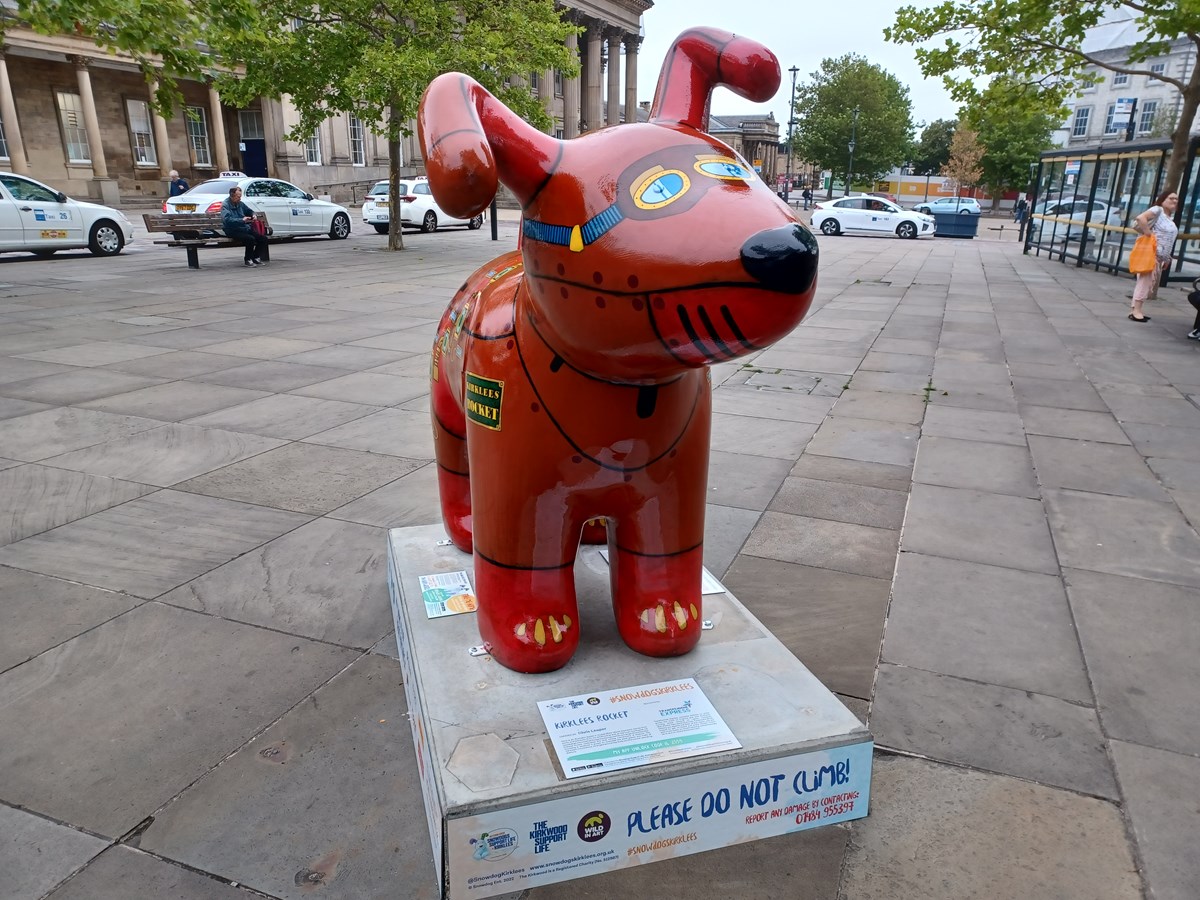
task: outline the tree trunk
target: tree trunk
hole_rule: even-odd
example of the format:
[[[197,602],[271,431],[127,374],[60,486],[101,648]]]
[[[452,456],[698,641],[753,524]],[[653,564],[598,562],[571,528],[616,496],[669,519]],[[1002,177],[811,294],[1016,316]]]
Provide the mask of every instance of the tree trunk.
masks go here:
[[[392,251],[404,250],[400,212],[401,203],[398,193],[400,158],[399,116],[397,106],[394,102],[390,107],[388,128],[389,178],[389,220],[387,250]]]
[[[1172,150],[1165,175],[1162,189],[1179,190],[1187,159],[1191,127],[1200,104],[1200,67],[1193,71],[1186,90],[1182,93],[1182,105],[1179,118],[1172,136]]]

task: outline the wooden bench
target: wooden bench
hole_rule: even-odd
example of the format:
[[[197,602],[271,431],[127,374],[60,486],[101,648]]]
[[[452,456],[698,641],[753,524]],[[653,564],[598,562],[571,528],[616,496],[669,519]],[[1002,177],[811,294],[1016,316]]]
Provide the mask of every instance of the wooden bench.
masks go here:
[[[172,234],[172,239],[154,241],[155,244],[186,248],[188,268],[199,269],[198,249],[234,246],[241,247],[245,245],[224,235],[221,214],[158,214],[147,213],[142,216],[147,230],[151,234]],[[268,223],[268,245],[262,249],[262,260],[270,261],[269,244],[283,239],[271,236],[271,230]],[[267,218],[264,212],[256,212],[255,217],[267,224]]]

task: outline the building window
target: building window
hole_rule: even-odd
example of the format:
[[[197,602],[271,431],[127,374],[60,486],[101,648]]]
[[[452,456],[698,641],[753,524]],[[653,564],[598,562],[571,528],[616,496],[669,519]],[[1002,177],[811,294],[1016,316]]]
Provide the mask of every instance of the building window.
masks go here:
[[[91,163],[90,150],[85,129],[80,96],[74,93],[60,91],[55,93],[64,142],[67,150],[68,163]]]
[[[1130,79],[1128,74],[1118,72],[1113,75],[1112,83],[1114,87],[1124,86],[1128,84]]]
[[[305,145],[306,161],[308,165],[320,165],[322,161],[319,133],[315,133],[307,139]]]
[[[1072,131],[1072,137],[1086,137],[1090,118],[1091,107],[1082,107],[1076,109]]]
[[[198,167],[212,167],[212,162],[207,127],[206,110],[202,107],[188,106],[186,110],[185,120],[189,143],[194,165]]]
[[[532,92],[537,93],[540,89],[540,77],[539,73],[535,71],[530,73],[529,80],[529,84]]]
[[[140,100],[127,100],[126,105],[133,152],[135,164],[139,166],[152,166],[157,165],[157,157],[152,135],[151,117],[147,101]]]
[[[2,120],[0,120],[0,159],[5,160],[9,160],[9,150]]]
[[[1165,74],[1166,64],[1162,62],[1151,64],[1150,69],[1153,74],[1161,76]]]
[[[355,115],[351,114],[348,116],[351,165],[365,166],[365,137],[363,125]]]
[[[1143,102],[1140,114],[1138,128],[1138,133],[1143,134],[1149,133],[1152,129],[1153,125],[1158,109],[1158,101],[1151,100]]]
[[[247,109],[238,111],[240,140],[259,140],[265,137],[261,111],[257,109]]]
[[[554,93],[556,97],[563,97],[563,77],[560,70],[554,69]]]
[[[1116,107],[1116,103],[1108,105],[1107,109],[1104,133],[1106,135],[1117,134],[1121,129],[1121,125],[1114,123],[1114,118]]]

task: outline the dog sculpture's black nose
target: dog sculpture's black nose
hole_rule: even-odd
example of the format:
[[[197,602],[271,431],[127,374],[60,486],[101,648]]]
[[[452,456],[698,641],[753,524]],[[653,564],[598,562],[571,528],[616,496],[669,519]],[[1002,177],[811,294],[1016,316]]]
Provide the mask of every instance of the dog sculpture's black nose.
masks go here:
[[[795,223],[760,232],[746,240],[741,250],[742,263],[747,272],[764,286],[781,293],[799,294],[808,290],[816,275],[818,256],[818,245],[811,233],[800,224]]]

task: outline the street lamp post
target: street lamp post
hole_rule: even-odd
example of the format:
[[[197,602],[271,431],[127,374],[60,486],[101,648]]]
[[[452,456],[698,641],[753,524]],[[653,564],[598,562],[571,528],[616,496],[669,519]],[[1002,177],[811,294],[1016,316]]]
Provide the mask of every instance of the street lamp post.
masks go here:
[[[799,70],[795,65],[788,70],[791,74],[792,80],[790,99],[788,129],[787,164],[786,168],[787,182],[785,188],[785,202],[790,203],[790,192],[792,188],[793,146],[793,130],[796,123],[795,112],[795,93],[796,77]]]
[[[859,114],[859,107],[857,106],[853,109],[852,132],[851,138],[848,144],[849,154],[849,163],[844,196],[848,196],[853,175],[853,163],[856,144],[856,135],[857,121]]]

